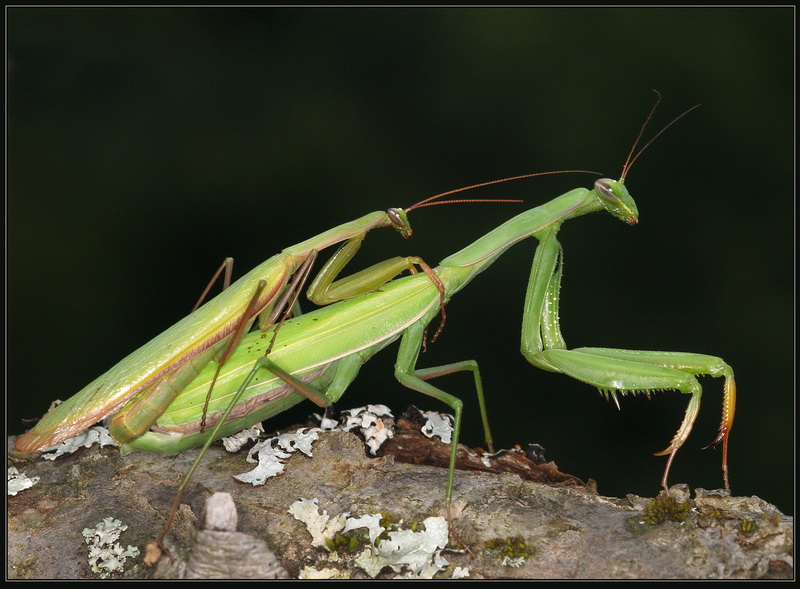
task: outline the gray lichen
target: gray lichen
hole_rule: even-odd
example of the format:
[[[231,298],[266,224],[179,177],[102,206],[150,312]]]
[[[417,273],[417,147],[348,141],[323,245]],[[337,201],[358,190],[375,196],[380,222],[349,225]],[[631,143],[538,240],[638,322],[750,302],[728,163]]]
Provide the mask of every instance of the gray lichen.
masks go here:
[[[693,504],[685,521],[651,525],[644,523],[645,507],[654,499],[631,497],[625,499],[602,497],[581,486],[550,485],[521,479],[517,474],[457,471],[451,511],[455,530],[475,554],[447,553],[452,568],[469,569],[469,578],[790,578],[793,574],[793,520],[757,497],[730,497],[721,492],[699,490],[675,497]],[[429,517],[445,517],[444,494],[447,472],[444,468],[396,462],[392,457],[369,458],[362,442],[351,433],[321,433],[311,458],[297,452],[287,461],[285,473],[260,487],[238,484],[231,475],[243,471],[244,455],[227,455],[221,447],[213,447],[186,492],[171,537],[183,555],[194,542],[197,516],[211,490],[231,493],[239,513],[239,531],[217,534],[242,534],[268,544],[290,576],[296,577],[306,568],[324,569],[331,555],[324,547],[313,547],[305,525],[286,511],[300,497],[314,497],[328,514],[391,514],[399,521],[422,522]],[[114,448],[88,448],[54,462],[37,461],[24,465],[28,476],[41,478],[39,484],[8,499],[8,577],[13,578],[93,578],[95,573],[75,556],[82,541],[79,531],[110,515],[128,524],[126,544],[144,546],[159,533],[179,479],[195,455],[193,450],[171,458],[136,452],[123,457]],[[500,557],[483,555],[485,541],[519,536],[534,550],[520,567],[504,566]],[[217,536],[221,543],[210,560],[229,561],[252,552],[232,536]],[[122,574],[121,578],[149,578],[154,573],[137,558]],[[369,578],[359,568],[347,570],[349,578]],[[245,567],[222,573],[234,577],[244,576]],[[380,577],[395,574],[387,568]]]

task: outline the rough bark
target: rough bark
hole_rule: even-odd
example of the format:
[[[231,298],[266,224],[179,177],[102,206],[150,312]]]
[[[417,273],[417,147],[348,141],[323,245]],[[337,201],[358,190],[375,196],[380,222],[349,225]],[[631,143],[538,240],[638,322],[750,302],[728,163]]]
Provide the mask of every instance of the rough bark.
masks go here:
[[[538,467],[513,451],[487,465],[462,448],[460,462],[484,471],[457,471],[453,500],[453,522],[457,533],[473,554],[463,551],[454,537],[445,556],[450,565],[436,577],[449,577],[456,566],[469,568],[469,578],[792,578],[793,519],[757,497],[729,497],[724,493],[696,489],[691,500],[685,487],[675,486],[671,495],[679,502],[689,500],[685,512],[665,504],[655,510],[649,497],[608,498],[597,495],[593,487],[562,473],[551,463]],[[203,462],[184,497],[171,537],[176,553],[188,561],[199,536],[195,530],[205,499],[214,491],[231,493],[238,509],[240,539],[245,547],[266,542],[291,577],[319,574],[330,577],[369,578],[347,555],[312,546],[307,527],[286,511],[299,498],[318,499],[320,510],[357,515],[379,513],[410,525],[431,516],[445,516],[444,495],[447,469],[435,466],[403,463],[391,456],[368,458],[361,441],[351,433],[324,433],[314,445],[313,459],[298,453],[288,460],[285,473],[258,487],[238,483],[230,476],[250,469],[241,452],[232,456],[216,445]],[[162,527],[180,477],[197,453],[193,450],[172,458],[138,452],[122,457],[115,448],[92,448],[53,461],[13,462],[19,470],[41,481],[8,500],[8,577],[15,579],[54,578],[97,578],[87,564],[87,550],[80,532],[109,516],[129,525],[119,542],[145,548]],[[258,573],[236,569],[223,547],[208,548],[206,541],[194,550],[195,570],[210,570],[209,575],[239,577]],[[447,453],[447,446],[399,433],[393,442],[397,456],[426,454],[426,462]],[[151,578],[153,571],[139,556],[114,578]],[[209,553],[210,563],[197,564],[200,553]],[[389,568],[380,577],[396,576]]]

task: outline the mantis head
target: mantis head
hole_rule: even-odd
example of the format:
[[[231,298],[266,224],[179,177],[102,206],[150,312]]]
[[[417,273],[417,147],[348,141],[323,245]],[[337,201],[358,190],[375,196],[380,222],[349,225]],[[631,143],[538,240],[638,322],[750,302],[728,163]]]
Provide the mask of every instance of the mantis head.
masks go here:
[[[615,181],[611,179],[606,178],[595,181],[595,191],[606,210],[615,217],[632,226],[638,222],[638,209],[635,202],[624,185],[624,180]]]
[[[412,236],[413,231],[408,220],[406,211],[400,208],[391,208],[387,210],[387,217],[392,227],[398,231],[403,238],[407,239]]]
[[[700,106],[699,104],[688,109],[674,119],[657,133],[640,149],[636,151],[645,129],[652,117],[661,100],[661,94],[654,90],[657,95],[657,99],[640,130],[638,135],[628,155],[620,176],[620,180],[613,180],[606,178],[595,181],[595,191],[606,210],[617,218],[631,225],[638,223],[638,209],[635,202],[625,187],[624,182],[633,164],[639,157],[653,142],[657,138],[675,123],[687,114]]]

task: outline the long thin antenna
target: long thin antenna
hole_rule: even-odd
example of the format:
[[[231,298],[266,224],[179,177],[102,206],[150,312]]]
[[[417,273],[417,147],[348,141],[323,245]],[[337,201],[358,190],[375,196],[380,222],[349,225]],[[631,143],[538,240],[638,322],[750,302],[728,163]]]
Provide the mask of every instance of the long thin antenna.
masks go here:
[[[448,191],[425,199],[406,208],[407,212],[421,207],[443,204],[485,202],[521,202],[520,200],[502,199],[461,199],[440,201],[436,200],[445,196],[477,188],[505,182],[538,176],[567,173],[585,173],[599,175],[603,175],[594,171],[580,170],[560,170],[527,174],[484,182]]]
[[[633,164],[639,157],[653,142],[657,138],[676,122],[701,105],[699,104],[693,106],[682,113],[665,126],[655,135],[634,155],[634,153],[640,141],[645,129],[652,117],[661,100],[661,93],[654,89],[657,96],[657,100],[640,129],[639,133],[629,153],[621,173],[620,179],[624,180],[626,176]]]

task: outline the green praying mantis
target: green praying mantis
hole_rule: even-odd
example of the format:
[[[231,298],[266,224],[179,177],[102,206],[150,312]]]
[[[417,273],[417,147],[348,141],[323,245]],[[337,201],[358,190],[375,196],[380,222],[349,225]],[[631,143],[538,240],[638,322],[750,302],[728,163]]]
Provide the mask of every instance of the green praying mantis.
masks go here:
[[[462,202],[482,202],[487,199],[438,200],[444,196],[482,186],[538,175],[530,174],[488,182],[446,192],[423,200],[405,209],[396,208],[370,213],[358,219],[340,225],[286,249],[262,263],[231,285],[232,258],[228,258],[212,279],[192,313],[129,355],[66,401],[50,410],[33,428],[17,440],[15,448],[25,453],[49,448],[79,433],[109,415],[114,415],[110,428],[112,437],[121,444],[133,440],[148,430],[160,414],[212,359],[217,359],[216,367],[223,366],[257,316],[263,331],[291,311],[319,251],[339,243],[345,243],[320,271],[308,290],[308,298],[316,304],[325,305],[375,289],[406,270],[414,272],[416,267],[428,268],[419,257],[397,257],[386,260],[345,278],[336,279],[347,264],[355,255],[369,230],[390,226],[407,239],[413,233],[406,213],[424,206]],[[200,304],[224,269],[225,285],[223,292],[202,306]],[[207,389],[207,397],[213,393],[213,383]],[[492,198],[492,202],[509,202]]]
[[[345,298],[324,308],[280,322],[273,320],[267,331],[244,334],[219,362],[209,358],[169,403],[162,405],[142,433],[123,442],[122,452],[138,449],[172,454],[234,433],[308,398],[321,407],[337,402],[356,377],[361,366],[376,353],[400,338],[394,374],[402,385],[445,402],[455,413],[445,500],[449,506],[453,491],[455,458],[460,431],[463,403],[459,398],[427,382],[434,378],[459,371],[473,372],[487,444],[492,445],[478,364],[470,360],[429,368],[416,367],[429,324],[443,309],[446,302],[513,245],[531,236],[539,241],[531,269],[523,312],[521,352],[530,363],[545,370],[560,372],[598,388],[605,397],[618,402],[618,394],[650,394],[663,390],[675,390],[690,395],[685,416],[669,446],[657,455],[669,455],[661,482],[665,489],[673,459],[688,437],[698,414],[702,391],[697,376],[724,377],[722,422],[717,437],[709,446],[723,443],[722,464],[725,487],[729,488],[727,448],[734,415],[736,394],[733,369],[720,358],[703,354],[599,348],[568,349],[559,327],[559,301],[564,253],[556,235],[567,220],[602,210],[630,225],[638,223],[638,210],[624,183],[631,166],[652,140],[634,155],[641,131],[618,180],[602,178],[590,189],[578,188],[518,215],[430,269],[418,258],[412,259],[426,271],[397,279],[382,277],[380,289]],[[51,418],[18,440],[18,449],[30,449],[42,439],[51,442],[64,427]],[[268,280],[260,279],[238,323],[243,326],[255,313],[253,309],[272,288]],[[180,494],[202,456],[202,451],[179,487]],[[298,291],[281,282],[283,294]],[[290,307],[289,298],[281,298],[279,306]]]
[[[521,352],[530,363],[545,370],[560,372],[598,388],[605,397],[618,403],[618,394],[650,394],[663,390],[676,390],[691,396],[683,420],[669,446],[657,455],[669,455],[661,483],[668,490],[668,475],[675,455],[689,436],[699,411],[702,388],[696,377],[703,375],[724,378],[723,413],[719,433],[710,446],[723,443],[722,464],[725,487],[729,488],[727,445],[734,418],[736,393],[733,369],[720,358],[703,354],[599,348],[568,349],[559,327],[559,297],[564,253],[556,235],[565,221],[603,209],[630,226],[638,222],[638,210],[623,181],[636,157],[628,158],[620,180],[599,179],[592,189],[578,188],[515,217],[443,261],[432,271],[436,278],[421,274],[391,280],[378,290],[287,320],[276,332],[247,334],[219,373],[210,364],[171,404],[148,432],[124,446],[123,451],[136,449],[173,454],[237,431],[276,414],[307,398],[323,408],[338,401],[357,376],[360,367],[379,351],[400,338],[394,376],[405,386],[440,400],[454,411],[454,427],[446,493],[448,505],[452,496],[456,451],[460,430],[463,403],[459,398],[427,382],[431,379],[458,371],[472,371],[482,416],[485,439],[491,448],[492,440],[484,403],[483,387],[477,364],[471,360],[429,368],[416,368],[428,325],[448,300],[513,245],[531,236],[540,241],[532,264],[523,313]],[[207,409],[215,430],[202,432],[199,419],[205,404],[204,393],[214,380],[216,389]]]
[[[376,291],[287,320],[280,329],[267,357],[271,334],[254,332],[245,336],[218,376],[208,412],[218,429],[210,434],[200,432],[199,420],[206,391],[216,370],[210,365],[182,392],[156,422],[152,429],[125,447],[173,454],[213,438],[233,433],[280,412],[306,398],[323,407],[338,401],[357,375],[361,366],[379,351],[401,337],[394,374],[403,385],[441,400],[455,412],[452,457],[454,461],[462,410],[462,400],[426,382],[432,378],[462,370],[472,370],[483,417],[486,443],[492,443],[483,401],[483,390],[477,365],[473,360],[419,370],[417,363],[426,328],[440,311],[440,292],[427,275],[419,274],[393,280]],[[670,455],[661,483],[666,487],[671,461],[688,436],[698,413],[702,389],[696,376],[725,377],[722,425],[713,445],[723,442],[723,468],[727,488],[727,444],[735,407],[735,382],[732,368],[718,357],[701,354],[597,348],[568,349],[560,330],[558,308],[563,253],[556,234],[566,220],[604,209],[625,223],[634,224],[638,218],[637,207],[621,180],[600,179],[592,189],[578,188],[517,216],[440,263],[433,271],[443,286],[446,302],[514,244],[531,236],[540,242],[534,257],[525,302],[522,335],[522,354],[536,367],[565,374],[598,388],[606,397],[617,401],[617,394],[649,394],[662,390],[676,390],[691,395],[685,417],[670,445],[658,455]],[[448,500],[452,491],[452,461],[447,490]]]

